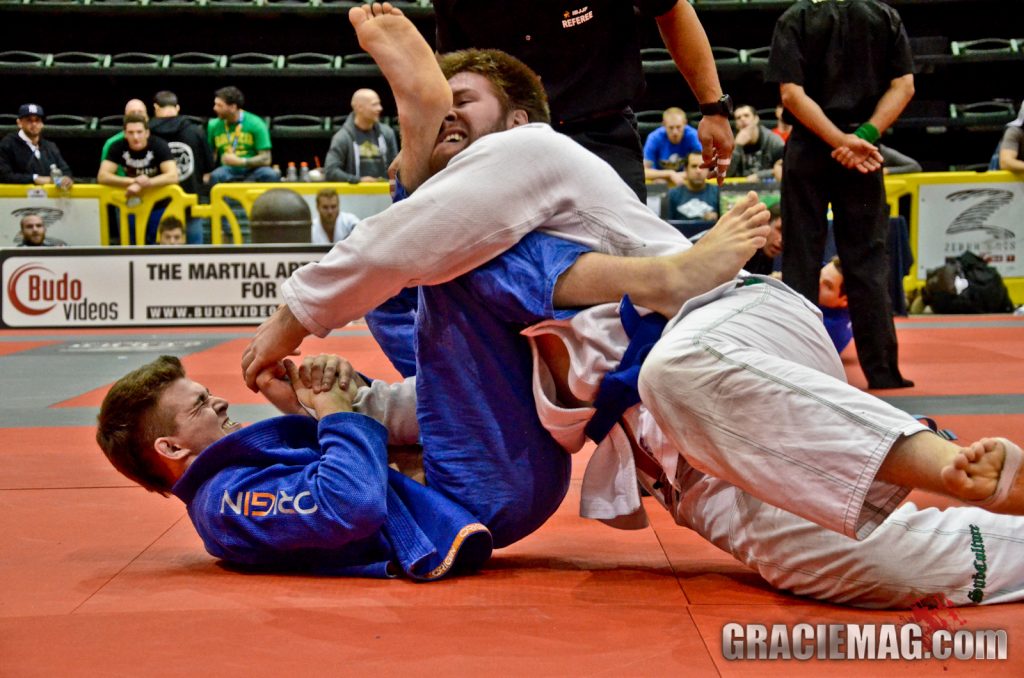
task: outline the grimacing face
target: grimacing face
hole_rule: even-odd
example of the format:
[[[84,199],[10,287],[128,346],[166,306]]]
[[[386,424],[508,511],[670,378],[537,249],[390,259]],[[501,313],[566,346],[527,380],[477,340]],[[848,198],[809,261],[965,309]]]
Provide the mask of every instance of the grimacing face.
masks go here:
[[[227,415],[228,405],[226,400],[212,395],[207,388],[188,378],[182,378],[173,382],[161,393],[156,406],[160,411],[171,413],[175,432],[172,436],[168,436],[177,447],[187,451],[185,458],[187,464],[213,443],[230,433],[241,428],[240,424],[231,420]]]
[[[443,169],[454,156],[485,135],[509,129],[514,126],[514,117],[517,112],[505,111],[489,80],[481,75],[469,72],[460,72],[451,77],[448,82],[453,92],[453,105],[444,119],[430,159],[430,172],[435,173]]]

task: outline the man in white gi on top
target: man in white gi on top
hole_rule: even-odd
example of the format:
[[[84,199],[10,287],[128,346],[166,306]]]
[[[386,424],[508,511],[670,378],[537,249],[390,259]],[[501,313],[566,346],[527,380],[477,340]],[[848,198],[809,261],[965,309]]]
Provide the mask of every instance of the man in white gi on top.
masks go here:
[[[907,415],[845,383],[842,368],[814,308],[778,281],[735,277],[740,265],[764,242],[764,220],[754,217],[750,202],[695,248],[641,205],[609,167],[545,125],[526,123],[543,118],[521,106],[509,83],[473,71],[473,55],[463,55],[449,80],[454,98],[431,150],[407,145],[403,176],[418,184],[416,170],[428,164],[430,176],[410,198],[365,221],[319,263],[302,268],[283,286],[287,305],[262,325],[242,359],[249,386],[265,368],[272,368],[310,332],[321,335],[360,316],[407,285],[439,285],[478,267],[536,228],[605,253],[638,257],[675,253],[671,258],[589,259],[597,286],[583,285],[568,297],[579,303],[601,303],[626,288],[644,305],[643,282],[659,279],[677,296],[645,305],[669,311],[686,300],[644,362],[638,385],[644,405],[627,408],[605,437],[584,484],[587,515],[611,519],[640,507],[630,483],[635,446],[640,476],[678,519],[759,571],[773,585],[820,598],[869,606],[903,606],[939,591],[958,604],[1012,600],[1021,597],[1020,554],[1011,553],[1024,521],[976,509],[918,511],[910,504],[892,513],[911,486],[985,503],[990,510],[1019,514],[1024,506],[1018,475],[1020,448],[1006,440],[986,438],[964,449],[940,438]],[[543,423],[570,452],[582,442],[581,429],[604,378],[627,355],[628,335],[614,307],[602,306],[531,329],[537,357],[535,391]],[[412,26],[387,5],[350,12],[362,44],[377,60],[394,89],[400,112],[413,110],[428,120],[442,109],[428,48]],[[988,578],[976,579],[976,541],[987,547]],[[474,354],[451,357],[463,369],[473,371]],[[657,463],[648,474],[643,459]]]

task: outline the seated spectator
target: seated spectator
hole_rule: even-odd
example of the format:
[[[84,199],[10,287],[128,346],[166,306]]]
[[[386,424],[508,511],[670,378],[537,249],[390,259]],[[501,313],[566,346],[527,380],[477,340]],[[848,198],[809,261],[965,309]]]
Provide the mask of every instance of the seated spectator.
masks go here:
[[[60,188],[68,189],[73,185],[71,170],[54,143],[41,137],[44,126],[44,112],[42,107],[36,104],[22,104],[19,109],[17,120],[18,132],[6,135],[0,143],[0,183],[45,185],[53,183],[51,176],[51,167],[56,166],[63,174]]]
[[[782,229],[781,206],[777,198],[769,206],[770,220],[769,224],[771,229],[767,238],[766,244],[753,255],[742,268],[751,273],[766,275],[773,275],[775,268],[775,259],[782,253],[783,247]]]
[[[649,181],[666,182],[674,186],[681,186],[684,182],[684,169],[689,155],[694,152],[699,153],[703,150],[696,129],[688,125],[685,112],[676,106],[665,110],[663,114],[663,125],[648,136],[643,149],[645,173],[645,179]]]
[[[271,142],[267,123],[256,115],[243,109],[244,96],[238,88],[230,86],[216,90],[213,110],[216,117],[210,120],[207,127],[207,141],[213,152],[215,168],[209,175],[208,182],[211,186],[223,182],[278,182],[281,178],[279,172],[272,168]]]
[[[776,119],[777,121],[776,126],[772,131],[772,133],[781,138],[784,142],[788,141],[789,136],[792,131],[792,125],[783,119],[783,115],[784,107],[780,102],[775,109]]]
[[[1016,172],[1024,172],[1024,103],[1022,103],[1018,116],[1006,126],[1003,136],[998,149],[998,169]]]
[[[734,116],[737,132],[735,139],[735,148],[727,176],[732,177],[744,177],[753,182],[770,180],[773,176],[773,168],[776,162],[782,159],[785,143],[778,135],[773,134],[762,124],[756,111],[750,104],[735,108]]]
[[[20,234],[15,240],[18,247],[62,247],[67,245],[67,243],[59,239],[47,237],[47,227],[42,216],[38,214],[31,213],[23,216],[20,222]]]
[[[700,150],[687,154],[682,183],[668,192],[664,217],[672,222],[681,221],[694,226],[705,223],[709,226],[719,218],[719,187],[714,183],[708,183],[708,169],[702,167],[703,160]]]
[[[131,114],[124,117],[124,138],[112,144],[100,167],[97,178],[100,184],[124,188],[130,204],[146,190],[177,183],[178,177],[177,166],[167,142],[157,137],[151,137],[146,116]],[[117,176],[119,168],[125,176]]]
[[[310,242],[314,244],[331,244],[342,241],[348,236],[359,220],[354,214],[340,211],[340,204],[339,197],[335,190],[330,188],[325,188],[318,192],[316,199],[316,214],[312,216],[311,235]]]
[[[357,183],[362,182],[388,181],[388,169],[398,152],[398,144],[395,133],[388,125],[380,122],[382,108],[379,96],[372,89],[359,89],[353,95],[351,102],[352,110],[338,132],[332,137],[325,165],[326,181]]]
[[[141,116],[148,121],[148,111],[144,102],[140,99],[131,99],[126,104],[124,110],[124,116],[133,115]],[[113,144],[124,139],[124,132],[123,129],[105,140],[101,155],[101,162],[106,159],[110,148]],[[118,176],[125,176],[122,169],[118,168]]]
[[[159,225],[157,241],[159,245],[186,245],[184,226],[181,220],[173,216],[167,216],[162,219]]]
[[[878,143],[877,147],[883,159],[883,173],[887,175],[894,174],[914,173],[922,171],[922,166],[914,159],[899,152],[892,148]]]

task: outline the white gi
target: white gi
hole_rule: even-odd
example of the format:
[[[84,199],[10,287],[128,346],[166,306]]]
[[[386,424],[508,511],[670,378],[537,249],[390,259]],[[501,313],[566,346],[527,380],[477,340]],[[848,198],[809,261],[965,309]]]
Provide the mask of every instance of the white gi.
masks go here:
[[[594,453],[583,480],[581,514],[622,527],[644,524],[636,481],[666,506],[674,518],[753,569],[774,587],[827,601],[874,608],[905,608],[939,596],[956,605],[1024,600],[1024,517],[993,514],[978,508],[918,509],[910,502],[890,512],[905,492],[877,483],[872,489],[868,470],[886,450],[896,432],[916,430],[909,416],[845,384],[842,368],[822,326],[800,295],[768,278],[763,284],[740,287],[731,284],[688,304],[673,321],[644,364],[639,385],[645,402],[626,411],[623,420],[641,449],[663,469],[673,489],[668,493],[654,484],[657,479],[636,470],[626,430],[617,425]],[[614,304],[585,309],[570,321],[548,320],[524,331],[535,348],[534,394],[545,427],[572,453],[584,443],[583,429],[594,413],[593,408],[563,408],[556,402],[550,372],[537,351],[534,336],[557,335],[570,353],[568,387],[578,400],[592,401],[606,372],[619,364],[628,341]],[[700,472],[686,461],[704,465],[725,476],[755,478],[760,491],[791,507],[819,506],[829,515],[846,517],[847,534],[857,523],[862,541],[843,536],[760,500],[727,481]],[[806,449],[834,462],[806,465],[798,458]],[[878,511],[866,511],[863,492],[879,495]],[[857,470],[857,449],[871,450],[871,462]],[[812,481],[832,487],[830,491],[808,489]],[[670,438],[685,440],[686,447],[677,447]]]
[[[412,196],[359,223],[347,239],[337,244],[320,262],[300,268],[282,287],[283,297],[298,320],[318,337],[361,316],[405,287],[444,283],[492,259],[534,229],[583,244],[596,251],[627,256],[652,256],[685,250],[691,243],[642,204],[607,164],[547,125],[532,124],[485,136],[454,157],[446,168],[426,181]],[[806,394],[822,381],[805,381],[807,375],[793,375],[799,386],[761,398],[758,392],[740,402],[720,390],[720,364],[707,364],[708,370],[695,378],[689,374],[676,397],[665,397],[665,431],[688,456],[693,445],[694,463],[760,498],[843,534],[863,536],[892,510],[906,492],[873,479],[896,435],[924,429],[917,421],[854,388],[829,380],[856,404],[838,416],[829,392],[816,399]],[[839,364],[818,316],[779,283],[780,294],[804,315],[799,324],[778,310],[775,342],[794,348],[807,344],[819,352],[817,367],[834,373]],[[853,421],[874,408],[886,410],[891,424],[866,448],[859,440],[828,428],[830,446],[806,445],[808,430]],[[750,425],[736,451],[723,448],[720,427],[747,421]],[[784,411],[800,415],[787,430],[762,428],[760,420],[782,421]],[[704,391],[710,410],[688,409],[694,391]],[[690,424],[713,413],[715,427],[690,430]],[[648,380],[652,389],[676,378],[666,368],[663,379]],[[692,436],[707,437],[708,444],[695,445]],[[792,479],[778,492],[778,478]],[[758,463],[749,464],[749,455],[758,452]],[[749,333],[749,340],[771,341]],[[724,287],[707,297],[723,296]],[[821,356],[827,347],[831,363]],[[675,342],[674,330],[665,338]]]

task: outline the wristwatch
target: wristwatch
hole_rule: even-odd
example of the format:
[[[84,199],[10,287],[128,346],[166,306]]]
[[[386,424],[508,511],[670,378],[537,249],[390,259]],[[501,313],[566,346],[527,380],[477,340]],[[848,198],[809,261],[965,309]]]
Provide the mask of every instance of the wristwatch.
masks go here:
[[[724,94],[721,98],[714,102],[708,103],[701,103],[699,107],[700,112],[703,116],[716,115],[726,117],[727,119],[731,117],[733,112],[733,102],[730,94]]]

